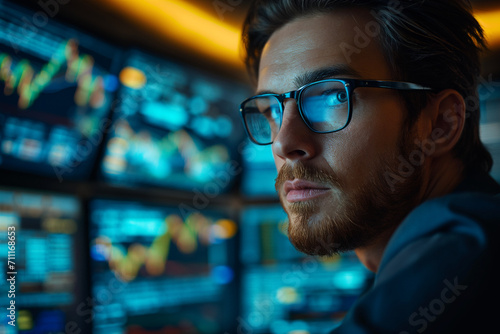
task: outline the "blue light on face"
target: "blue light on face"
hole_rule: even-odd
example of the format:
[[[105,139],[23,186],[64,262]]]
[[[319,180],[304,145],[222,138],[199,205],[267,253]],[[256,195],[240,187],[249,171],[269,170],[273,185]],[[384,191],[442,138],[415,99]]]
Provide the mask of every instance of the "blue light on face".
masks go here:
[[[328,107],[326,99],[329,97],[321,96],[311,96],[303,100],[303,107],[307,114],[307,118],[311,123],[322,122],[325,120],[325,117],[328,110]]]
[[[230,283],[233,279],[234,277],[234,273],[232,269],[230,267],[220,265],[222,266],[217,266],[212,269],[212,276],[215,282],[222,285]]]

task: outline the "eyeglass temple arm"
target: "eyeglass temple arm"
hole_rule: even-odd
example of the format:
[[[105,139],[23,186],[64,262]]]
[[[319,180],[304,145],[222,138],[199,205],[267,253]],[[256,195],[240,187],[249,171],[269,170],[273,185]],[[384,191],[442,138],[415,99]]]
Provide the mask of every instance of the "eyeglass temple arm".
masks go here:
[[[355,83],[359,87],[367,87],[384,88],[402,90],[418,90],[431,91],[434,89],[427,87],[418,84],[406,82],[385,81],[367,80],[360,80]]]

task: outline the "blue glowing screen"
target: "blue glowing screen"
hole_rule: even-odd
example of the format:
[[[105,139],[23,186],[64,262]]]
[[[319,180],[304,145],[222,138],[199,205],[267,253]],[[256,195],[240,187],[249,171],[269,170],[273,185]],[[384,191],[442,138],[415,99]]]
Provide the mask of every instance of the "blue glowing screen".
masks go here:
[[[275,165],[271,148],[271,145],[263,146],[257,145],[247,140],[242,147],[241,151],[244,169],[244,172],[242,176],[241,187],[242,194],[247,198],[264,197],[273,197],[277,198],[277,193],[275,189],[275,180],[277,176],[277,171]],[[259,182],[255,182],[255,180],[259,180]]]
[[[133,202],[96,200],[91,203],[90,230],[91,245],[92,293],[98,312],[93,322],[94,333],[136,333],[222,333],[228,326],[226,322],[236,319],[232,314],[234,307],[228,307],[228,297],[235,294],[228,292],[235,280],[235,267],[232,258],[237,224],[218,212],[185,212],[177,206],[169,207]]]
[[[131,185],[144,184],[188,190],[201,189],[208,184],[216,186],[218,192],[225,192],[242,171],[239,160],[238,149],[244,135],[242,125],[238,113],[238,105],[248,94],[247,89],[241,85],[224,81],[194,69],[136,51],[129,54],[119,75],[121,87],[115,111],[114,126],[107,143],[101,169],[105,179],[117,183]]]
[[[466,101],[470,110],[473,111],[478,107],[480,107],[481,116],[480,123],[480,134],[481,140],[493,157],[493,165],[490,174],[498,182],[500,182],[500,114],[498,111],[500,107],[500,82],[492,80],[491,74],[490,77],[482,78],[484,77],[479,78],[479,82],[478,95],[480,100],[478,104],[474,98],[468,98]]]
[[[3,270],[0,274],[0,289],[5,292],[0,295],[0,327],[6,333],[62,333],[67,323],[77,320],[76,306],[84,297],[86,280],[80,271],[84,261],[81,241],[83,234],[80,216],[80,203],[76,198],[69,196],[0,189],[0,260],[8,270]],[[7,324],[13,319],[8,317],[10,311],[6,307],[10,305],[11,300],[15,301],[16,327]],[[7,280],[13,276],[15,277],[15,290],[11,296],[6,292],[11,290]],[[14,241],[14,249],[9,248]]]
[[[350,253],[329,258],[309,257],[297,251],[289,241],[287,235],[287,217],[280,206],[251,206],[243,210],[241,224],[241,242],[240,261],[242,265],[242,280],[241,284],[242,314],[238,324],[242,332],[284,334],[295,332],[306,333],[326,333],[337,326],[345,314],[368,284],[371,274],[360,264],[355,255]]]
[[[116,72],[119,68],[119,52],[110,46],[66,26],[60,25],[51,20],[42,25],[37,19],[36,13],[21,9],[7,2],[0,2],[0,168],[36,173],[59,179],[81,179],[89,176],[97,155],[98,148],[109,125],[104,119],[108,118],[113,99],[118,86]]]

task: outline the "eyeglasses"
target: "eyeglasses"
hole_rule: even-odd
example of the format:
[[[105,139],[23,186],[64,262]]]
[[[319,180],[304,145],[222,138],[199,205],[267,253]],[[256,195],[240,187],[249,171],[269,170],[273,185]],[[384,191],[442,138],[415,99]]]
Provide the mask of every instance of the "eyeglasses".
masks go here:
[[[296,90],[281,94],[263,94],[251,97],[242,102],[240,106],[240,112],[248,135],[253,142],[260,145],[272,144],[281,127],[284,109],[283,102],[287,99],[292,98],[296,100],[300,116],[309,129],[315,133],[330,133],[339,131],[347,127],[352,117],[352,92],[359,87],[369,87],[405,90],[433,91],[433,89],[412,83],[404,82],[369,80],[343,79],[327,79],[308,84]]]

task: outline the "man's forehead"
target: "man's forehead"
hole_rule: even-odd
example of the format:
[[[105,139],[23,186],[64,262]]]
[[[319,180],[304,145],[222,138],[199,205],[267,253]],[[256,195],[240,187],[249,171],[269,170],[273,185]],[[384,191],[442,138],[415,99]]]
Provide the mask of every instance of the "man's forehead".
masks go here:
[[[302,17],[294,20],[282,27],[273,34],[263,49],[259,71],[258,90],[269,90],[278,89],[289,90],[296,89],[309,80],[302,80],[301,77],[310,76],[314,72],[327,68],[337,67],[343,70],[349,69],[352,71],[340,71],[339,75],[360,76],[367,78],[371,76],[380,76],[375,79],[388,79],[387,73],[379,73],[386,68],[385,59],[380,49],[379,42],[375,39],[367,41],[362,48],[356,47],[358,31],[373,19],[368,12],[357,10],[342,10],[337,12],[325,13]],[[373,70],[374,65],[380,68],[382,64],[384,69]]]

